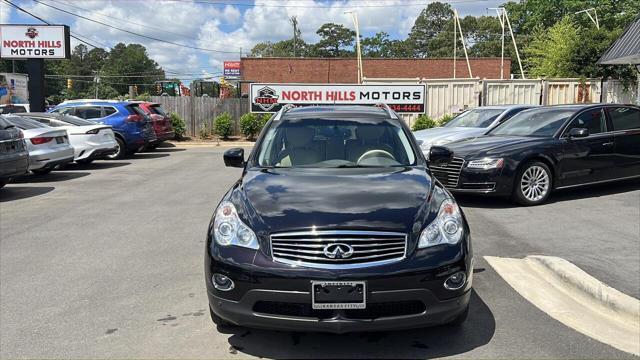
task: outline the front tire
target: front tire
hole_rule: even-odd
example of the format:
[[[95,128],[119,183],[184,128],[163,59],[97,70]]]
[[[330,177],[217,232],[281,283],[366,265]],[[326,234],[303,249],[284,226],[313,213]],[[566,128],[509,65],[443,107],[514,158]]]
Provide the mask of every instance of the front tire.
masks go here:
[[[519,171],[514,183],[513,196],[514,200],[520,204],[526,206],[534,206],[544,203],[548,198],[552,190],[553,183],[551,170],[546,164],[539,161],[533,161],[524,165]]]
[[[105,158],[111,160],[116,160],[124,158],[126,154],[126,147],[124,142],[121,138],[117,137],[116,138],[115,137],[117,144],[116,148],[116,152],[112,154],[106,156]]]

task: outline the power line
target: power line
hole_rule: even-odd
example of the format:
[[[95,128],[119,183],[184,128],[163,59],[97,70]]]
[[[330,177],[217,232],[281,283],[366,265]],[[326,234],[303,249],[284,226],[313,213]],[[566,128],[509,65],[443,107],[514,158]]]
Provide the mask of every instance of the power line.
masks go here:
[[[182,47],[187,48],[204,51],[222,53],[238,53],[235,51],[228,51],[212,49],[204,48],[197,47],[178,43],[154,37],[141,34],[128,30],[105,23],[88,17],[65,10],[38,0],[32,0],[35,2],[40,4],[54,9],[61,12],[86,20],[92,22],[130,34],[136,36],[160,42]]]
[[[355,4],[351,5],[330,5],[326,6],[318,5],[286,5],[278,4],[280,5],[260,4],[238,3],[201,0],[165,0],[172,2],[184,2],[204,4],[219,6],[253,7],[266,8],[296,8],[313,9],[350,8],[350,9],[361,8],[377,8],[400,7],[425,7],[428,3],[438,1],[436,0],[419,0],[419,2],[411,3],[392,3],[372,5],[359,5]],[[471,3],[481,1],[490,1],[488,0],[452,0],[445,2],[450,4],[461,3]],[[346,2],[341,2],[342,4],[346,4]]]
[[[154,29],[170,34],[176,35],[190,39],[194,40],[195,38],[188,36],[189,35],[174,32],[158,27],[153,26],[151,25],[134,22],[128,19],[124,19],[110,16],[106,16],[99,14],[92,10],[75,5],[73,5],[67,1],[53,0],[48,0],[53,2],[62,4],[68,7],[80,10],[89,13],[93,14],[94,17],[99,17],[99,18],[116,20],[125,21],[132,24],[150,28]]]
[[[6,3],[27,14],[48,25],[52,25],[51,23],[36,15],[22,8],[8,0],[4,0]],[[71,37],[79,41],[95,48],[99,47],[87,41],[81,39],[77,36],[73,34],[70,34]],[[77,33],[76,34],[86,38],[87,37]]]

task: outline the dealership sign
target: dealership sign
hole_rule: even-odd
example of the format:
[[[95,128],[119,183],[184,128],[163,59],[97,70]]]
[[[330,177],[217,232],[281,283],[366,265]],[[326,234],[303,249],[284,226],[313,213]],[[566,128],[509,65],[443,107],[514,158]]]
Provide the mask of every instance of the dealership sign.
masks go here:
[[[239,61],[225,61],[223,65],[224,65],[224,72],[223,70],[224,77],[240,77],[241,74],[240,69],[241,62]]]
[[[379,85],[335,84],[263,84],[253,83],[250,87],[251,112],[277,112],[284,104],[291,104],[297,106],[326,105],[372,105],[382,103],[386,104],[398,113],[425,113],[425,97],[426,89],[425,85]]]
[[[70,57],[70,48],[69,27],[65,25],[0,25],[0,57],[4,59],[25,59],[32,58],[55,59],[66,59]]]

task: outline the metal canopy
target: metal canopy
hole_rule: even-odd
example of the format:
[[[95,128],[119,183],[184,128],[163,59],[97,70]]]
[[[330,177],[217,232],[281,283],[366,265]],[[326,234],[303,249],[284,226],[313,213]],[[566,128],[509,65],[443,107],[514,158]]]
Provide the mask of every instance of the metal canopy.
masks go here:
[[[598,64],[608,65],[625,64],[640,64],[640,15],[625,29],[625,31],[604,54],[599,60]]]

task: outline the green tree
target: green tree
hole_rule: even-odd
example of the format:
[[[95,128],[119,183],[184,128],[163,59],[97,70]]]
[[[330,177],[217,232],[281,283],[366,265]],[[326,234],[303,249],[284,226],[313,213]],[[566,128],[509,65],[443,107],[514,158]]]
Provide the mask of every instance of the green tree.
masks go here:
[[[444,31],[453,31],[452,21],[453,15],[453,11],[451,5],[439,2],[434,2],[429,4],[426,8],[422,10],[420,14],[416,19],[409,35],[408,39],[413,48],[414,55],[418,57],[425,57],[430,56],[428,47],[430,42],[439,34]]]
[[[337,57],[348,56],[354,52],[346,49],[353,46],[355,39],[355,31],[348,29],[342,25],[331,23],[326,23],[319,28],[315,33],[320,36],[320,40],[314,47],[317,55],[327,57]]]
[[[578,30],[570,17],[565,17],[560,21],[547,30],[540,27],[535,31],[533,39],[529,45],[525,48],[526,59],[529,75],[536,77],[574,77],[578,75],[572,62],[581,43]]]
[[[128,94],[128,85],[141,84],[151,84],[160,79],[164,79],[164,72],[154,60],[150,59],[145,47],[139,44],[127,44],[119,43],[113,47],[105,61],[99,74],[114,76],[102,81],[109,84],[121,94]],[[153,90],[151,86],[138,86],[138,92],[150,92]],[[116,75],[126,75],[128,74],[143,74],[144,76],[135,78],[123,77],[119,77]]]

